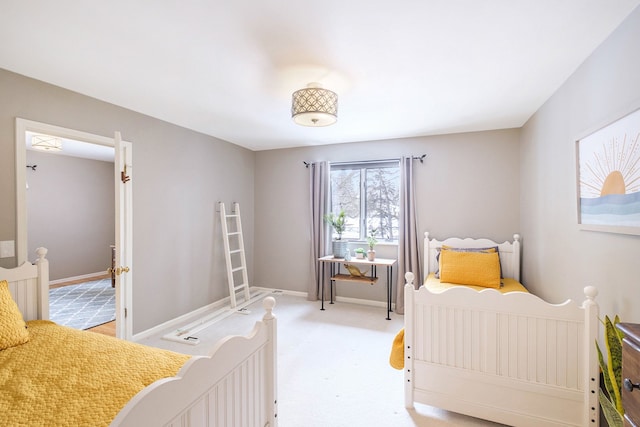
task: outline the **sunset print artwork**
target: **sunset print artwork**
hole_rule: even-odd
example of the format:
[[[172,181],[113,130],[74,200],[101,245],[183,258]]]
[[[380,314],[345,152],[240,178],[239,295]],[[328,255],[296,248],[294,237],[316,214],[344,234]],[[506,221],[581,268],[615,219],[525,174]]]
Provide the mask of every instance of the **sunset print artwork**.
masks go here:
[[[593,225],[596,230],[619,232],[633,234],[640,234],[640,110],[637,111],[578,141],[579,187],[579,216],[581,225]]]

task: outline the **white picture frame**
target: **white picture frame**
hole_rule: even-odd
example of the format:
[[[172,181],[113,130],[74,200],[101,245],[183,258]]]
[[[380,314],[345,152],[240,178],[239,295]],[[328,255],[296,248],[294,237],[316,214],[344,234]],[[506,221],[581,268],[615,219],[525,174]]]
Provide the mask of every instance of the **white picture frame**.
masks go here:
[[[578,222],[580,229],[585,230],[640,235],[640,108],[635,110],[587,135],[576,141]]]

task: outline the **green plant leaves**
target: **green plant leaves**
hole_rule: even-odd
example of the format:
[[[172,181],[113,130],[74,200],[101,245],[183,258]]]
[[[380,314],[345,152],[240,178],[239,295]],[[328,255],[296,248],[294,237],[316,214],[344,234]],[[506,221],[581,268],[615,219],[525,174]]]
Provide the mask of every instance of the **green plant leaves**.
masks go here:
[[[603,354],[597,341],[596,342],[599,364],[603,374],[604,384],[609,397],[605,396],[600,389],[600,402],[606,414],[605,404],[614,408],[621,420],[624,413],[622,405],[621,392],[622,383],[621,379],[622,367],[622,343],[623,333],[614,326],[621,321],[616,314],[613,323],[608,316],[605,316],[603,323],[605,328],[605,345],[607,357],[607,361],[605,362]]]
[[[338,240],[340,240],[341,236],[344,231],[346,226],[345,221],[346,223],[346,215],[344,211],[345,210],[341,210],[339,214],[335,215],[332,211],[328,214],[324,215],[324,220],[333,227],[335,231],[338,235]]]
[[[600,368],[602,372],[603,376],[603,382],[609,396],[614,396],[615,400],[615,394],[614,389],[616,388],[612,380],[612,375],[607,363],[605,361],[601,350],[597,341],[596,340],[596,345],[598,356]],[[602,394],[602,396],[606,398],[608,403],[611,404],[611,402],[606,395]],[[601,397],[600,402],[604,405]],[[615,403],[612,407],[616,408]]]
[[[603,410],[603,413],[610,427],[623,427],[623,416],[618,412],[616,408],[607,397],[601,389],[599,391],[599,400]]]

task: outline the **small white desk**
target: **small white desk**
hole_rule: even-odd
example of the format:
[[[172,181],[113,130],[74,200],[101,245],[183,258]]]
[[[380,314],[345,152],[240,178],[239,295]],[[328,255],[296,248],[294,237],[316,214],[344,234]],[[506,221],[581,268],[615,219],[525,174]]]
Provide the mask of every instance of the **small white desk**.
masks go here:
[[[330,271],[330,304],[334,304],[334,297],[335,281],[345,281],[374,284],[378,281],[377,272],[377,266],[386,267],[387,318],[385,319],[390,320],[390,315],[392,303],[392,270],[393,266],[397,261],[394,259],[376,258],[373,262],[366,259],[351,258],[348,262],[342,258],[334,258],[332,254],[318,259],[322,266],[321,270],[322,274],[321,281],[322,285],[321,294],[321,310],[325,310],[324,305],[324,298],[325,266],[328,262]],[[341,264],[351,264],[357,266],[371,266],[371,274],[366,277],[357,277],[341,273]]]

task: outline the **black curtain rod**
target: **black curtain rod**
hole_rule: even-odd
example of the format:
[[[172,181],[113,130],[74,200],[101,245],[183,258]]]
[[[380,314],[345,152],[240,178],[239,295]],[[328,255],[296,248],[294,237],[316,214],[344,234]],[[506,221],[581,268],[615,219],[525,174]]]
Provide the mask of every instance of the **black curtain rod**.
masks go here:
[[[372,160],[364,161],[342,162],[336,162],[333,164],[340,164],[357,163],[361,164],[370,163],[374,163],[390,161],[398,161],[401,159],[399,158],[389,158],[391,159],[386,159]],[[411,156],[412,160],[418,160],[421,162],[419,163],[424,163],[424,159],[426,158],[426,154],[424,154],[420,156]],[[303,162],[303,163],[307,169],[312,163],[304,161]]]

